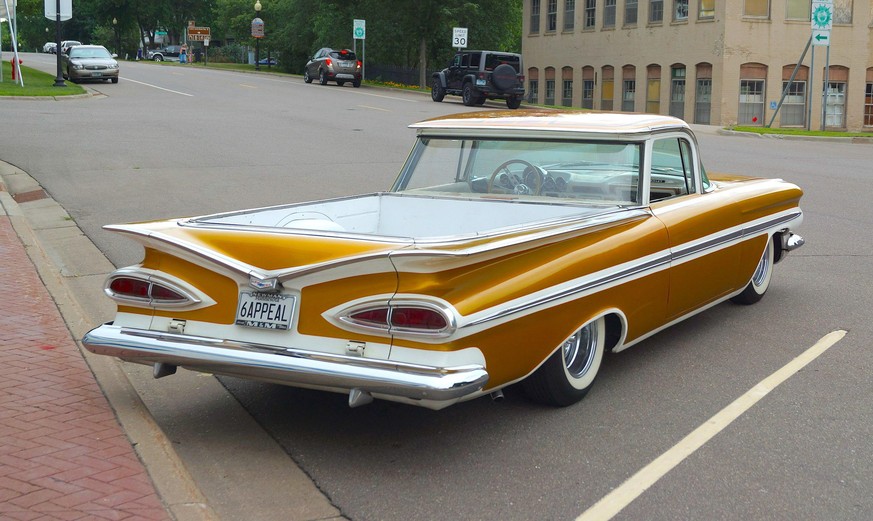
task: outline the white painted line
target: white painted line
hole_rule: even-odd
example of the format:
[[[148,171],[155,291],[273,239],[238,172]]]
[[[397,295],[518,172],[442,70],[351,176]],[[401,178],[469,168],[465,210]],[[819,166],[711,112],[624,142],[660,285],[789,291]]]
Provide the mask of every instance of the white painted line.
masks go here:
[[[365,105],[358,105],[359,107],[374,110],[387,112],[391,112],[390,110],[378,107],[371,106]]]
[[[125,77],[123,81],[128,81],[132,82],[157,89],[172,93],[190,97],[195,96],[192,94],[186,93],[164,88],[151,84],[135,80],[130,79]]]
[[[663,454],[654,460],[579,516],[575,521],[604,521],[612,518],[670,471],[753,406],[771,391],[784,382],[822,354],[845,336],[847,332],[843,330],[837,330],[825,336],[799,356],[763,380],[712,417]]]

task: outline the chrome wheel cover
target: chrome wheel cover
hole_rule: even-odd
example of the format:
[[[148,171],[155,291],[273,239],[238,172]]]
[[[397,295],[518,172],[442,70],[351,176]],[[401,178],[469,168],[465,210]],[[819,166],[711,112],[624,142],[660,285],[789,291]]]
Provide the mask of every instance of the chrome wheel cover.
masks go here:
[[[761,287],[766,281],[770,270],[771,258],[769,254],[770,250],[770,246],[768,245],[753,275],[751,282],[756,287]]]
[[[563,357],[565,366],[570,376],[574,378],[580,378],[586,374],[591,368],[596,352],[597,341],[598,335],[596,322],[591,322],[576,332],[563,344],[562,349]]]

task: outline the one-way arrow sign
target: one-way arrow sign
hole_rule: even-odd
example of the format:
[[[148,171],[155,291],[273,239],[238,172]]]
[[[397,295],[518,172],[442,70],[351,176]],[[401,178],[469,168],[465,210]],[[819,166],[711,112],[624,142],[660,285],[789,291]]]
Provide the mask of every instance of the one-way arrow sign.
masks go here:
[[[812,37],[813,41],[813,45],[818,46],[829,46],[830,40],[830,31],[822,30],[814,30]]]

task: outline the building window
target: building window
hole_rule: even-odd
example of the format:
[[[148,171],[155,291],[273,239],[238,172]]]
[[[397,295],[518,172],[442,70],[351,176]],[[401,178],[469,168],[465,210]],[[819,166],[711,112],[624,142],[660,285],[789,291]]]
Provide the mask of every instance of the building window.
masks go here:
[[[695,105],[694,106],[694,123],[703,124],[710,124],[711,116],[712,84],[712,64],[703,62],[696,65]]]
[[[685,100],[685,85],[686,69],[682,66],[676,66],[671,68],[670,108],[669,115],[679,118],[684,118]]]
[[[622,105],[621,110],[627,112],[634,112],[634,107],[635,91],[636,87],[635,80],[623,80]]]
[[[531,0],[530,28],[530,34],[538,34],[540,29],[540,11],[541,7],[540,0]]]
[[[673,19],[675,21],[687,21],[688,17],[688,11],[689,7],[688,0],[674,0]]]
[[[698,19],[710,19],[714,18],[715,14],[715,0],[699,0],[699,4]]]
[[[769,0],[744,0],[744,7],[743,16],[753,17],[769,18]]]
[[[865,100],[864,105],[864,117],[863,126],[873,126],[873,82],[869,81],[866,84]]]
[[[696,85],[694,122],[698,124],[710,124],[711,104],[712,82],[711,78],[698,78]]]
[[[538,103],[538,99],[539,83],[538,79],[530,79],[529,82],[528,103]]]
[[[786,19],[791,20],[810,21],[811,4],[811,0],[787,0],[786,5]]]
[[[647,68],[646,104],[646,113],[657,114],[660,114],[661,76],[661,67],[656,65],[652,65]]]
[[[649,5],[649,23],[661,23],[663,20],[663,0],[650,0]]]
[[[833,0],[833,24],[851,24],[852,22],[853,0]]]
[[[605,110],[608,111],[613,110],[614,102],[614,68],[610,66],[604,66],[602,69],[602,77],[603,79],[601,87],[601,110]]]
[[[594,89],[595,85],[594,80],[588,79],[583,80],[582,103],[582,108],[593,109],[593,103]],[[868,86],[868,91],[870,87],[873,83],[869,83]],[[873,115],[871,115],[871,120],[873,120]],[[873,101],[870,102],[873,104]]]
[[[806,81],[794,81],[790,82],[784,80],[782,84],[783,92],[787,92],[786,93],[781,106],[781,115],[780,124],[782,127],[795,126],[805,126],[806,118]]]
[[[738,124],[743,125],[762,125],[764,112],[764,94],[765,80],[761,79],[740,79],[740,88],[738,114]]]
[[[847,82],[837,82],[829,81],[828,84],[826,100],[826,111],[825,126],[831,128],[845,128],[845,117],[846,95]]]
[[[555,67],[546,67],[546,86],[545,99],[542,101],[547,105],[555,105]]]
[[[562,105],[568,107],[572,107],[573,85],[573,81],[565,79],[562,83]]]
[[[564,5],[564,24],[563,26],[565,31],[571,31],[574,29],[575,19],[575,0],[565,0]]]
[[[547,17],[546,32],[555,32],[557,27],[557,0],[548,0],[547,9]]]
[[[608,27],[610,28],[615,27],[616,17],[616,0],[605,0],[604,7],[604,18],[603,27]]]
[[[584,21],[583,27],[586,29],[592,29],[595,27],[596,19],[596,0],[585,0]]]
[[[625,0],[624,19],[624,26],[631,26],[637,24],[638,6],[638,0]]]

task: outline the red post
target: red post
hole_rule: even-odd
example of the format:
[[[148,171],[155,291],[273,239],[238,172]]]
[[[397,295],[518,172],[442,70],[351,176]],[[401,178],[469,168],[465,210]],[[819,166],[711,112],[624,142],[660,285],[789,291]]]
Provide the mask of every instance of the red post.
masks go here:
[[[14,55],[13,57],[10,61],[12,72],[12,80],[15,81],[16,79],[16,72],[17,68],[15,65],[15,60]],[[20,58],[18,61],[19,65],[24,62]]]

